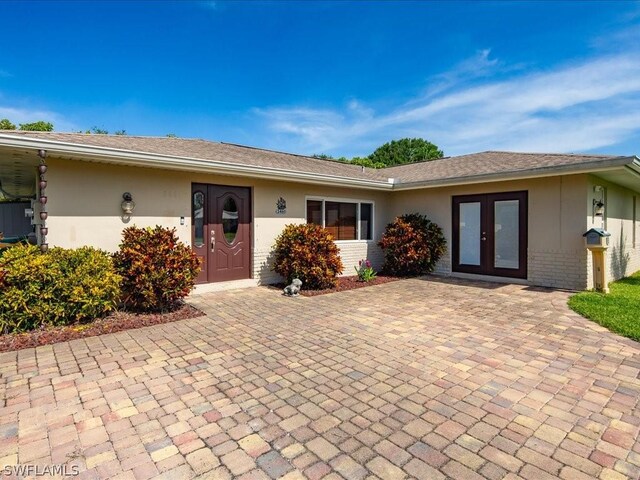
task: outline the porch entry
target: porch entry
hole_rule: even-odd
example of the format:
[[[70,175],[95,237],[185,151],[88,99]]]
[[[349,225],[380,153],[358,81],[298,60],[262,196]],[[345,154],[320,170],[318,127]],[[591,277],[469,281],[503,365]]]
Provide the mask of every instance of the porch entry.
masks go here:
[[[192,184],[192,247],[202,262],[202,270],[197,280],[198,283],[205,283],[247,279],[251,277],[251,233],[252,227],[251,204],[251,188],[219,185]]]
[[[527,279],[527,206],[528,196],[526,191],[516,192],[458,196],[453,196],[452,245],[452,271],[458,272]]]

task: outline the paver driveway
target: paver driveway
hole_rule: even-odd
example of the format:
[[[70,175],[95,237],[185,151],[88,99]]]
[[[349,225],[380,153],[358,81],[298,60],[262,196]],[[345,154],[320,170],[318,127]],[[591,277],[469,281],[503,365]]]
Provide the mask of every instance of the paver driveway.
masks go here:
[[[431,279],[407,280],[323,297],[287,299],[267,287],[197,296],[190,301],[207,313],[206,317],[1,355],[0,464],[79,465],[82,478],[143,479],[153,477],[176,479],[202,475],[206,478],[349,478],[453,478],[600,479],[638,478],[640,471],[639,344],[614,335],[570,312],[565,305],[568,293],[514,286]]]

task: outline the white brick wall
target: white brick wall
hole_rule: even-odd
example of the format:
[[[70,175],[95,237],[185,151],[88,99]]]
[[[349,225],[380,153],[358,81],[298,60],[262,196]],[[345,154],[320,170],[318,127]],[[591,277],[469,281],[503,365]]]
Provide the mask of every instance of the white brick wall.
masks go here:
[[[340,254],[344,267],[343,275],[348,276],[357,274],[353,268],[358,266],[358,262],[363,259],[369,259],[373,267],[378,272],[381,268],[384,260],[382,251],[375,241],[370,241],[360,242],[339,243]]]
[[[451,260],[451,254],[447,251],[444,255],[439,261],[436,265],[433,273],[444,275],[448,275],[452,273]]]
[[[582,249],[570,252],[564,251],[536,251],[529,248],[528,257],[528,280],[534,285],[578,290],[582,290],[586,288],[588,279],[587,271],[589,262],[586,249]]]
[[[376,241],[360,241],[356,242],[338,242],[339,251],[344,266],[343,275],[348,276],[355,275],[354,267],[358,265],[359,260],[364,259],[369,259],[372,263],[374,268],[379,271],[382,266],[383,260],[382,250],[377,245]],[[271,249],[254,249],[253,266],[253,278],[257,279],[260,284],[271,284],[281,282],[282,278],[272,270],[273,260],[273,250]]]

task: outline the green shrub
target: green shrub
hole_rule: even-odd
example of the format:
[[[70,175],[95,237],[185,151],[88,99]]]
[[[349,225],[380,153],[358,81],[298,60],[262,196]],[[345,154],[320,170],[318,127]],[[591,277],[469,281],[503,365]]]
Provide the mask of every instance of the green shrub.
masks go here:
[[[436,264],[446,250],[446,241],[440,227],[420,214],[414,213],[397,217],[394,222],[387,225],[379,245],[384,251],[384,259],[383,271],[389,274],[401,276],[417,276],[432,272]]]
[[[122,277],[122,302],[126,308],[138,311],[166,311],[177,307],[182,299],[188,295],[193,288],[200,269],[199,259],[190,247],[179,241],[174,230],[158,226],[154,228],[127,227],[123,232],[123,239],[119,250],[114,256],[115,269]]]
[[[38,247],[31,245],[17,245],[5,251],[0,260],[0,332],[5,333],[24,331],[45,326],[54,326],[94,319],[114,309],[120,292],[119,288],[120,278],[115,272],[110,255],[105,252],[88,247],[73,249],[52,248],[48,253],[41,253]]]
[[[320,289],[331,288],[336,285],[336,278],[343,270],[343,265],[339,255],[339,250],[327,229],[315,224],[291,224],[286,226],[282,233],[276,238],[274,265],[273,269],[290,283],[295,277],[303,281],[302,289]]]
[[[358,277],[358,280],[362,282],[368,282],[372,281],[377,277],[377,273],[368,259],[363,259],[358,262],[358,267],[354,267]]]

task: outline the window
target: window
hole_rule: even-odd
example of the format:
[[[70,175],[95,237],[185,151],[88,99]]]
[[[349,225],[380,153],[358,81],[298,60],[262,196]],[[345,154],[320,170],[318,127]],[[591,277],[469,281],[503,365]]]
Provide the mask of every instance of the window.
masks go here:
[[[307,202],[307,223],[312,223],[320,225],[326,228],[336,240],[373,240],[373,204],[366,202],[342,201],[328,199],[324,200],[309,199]]]

